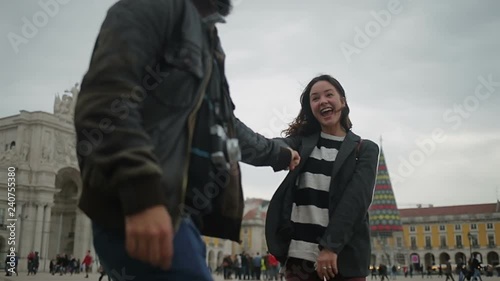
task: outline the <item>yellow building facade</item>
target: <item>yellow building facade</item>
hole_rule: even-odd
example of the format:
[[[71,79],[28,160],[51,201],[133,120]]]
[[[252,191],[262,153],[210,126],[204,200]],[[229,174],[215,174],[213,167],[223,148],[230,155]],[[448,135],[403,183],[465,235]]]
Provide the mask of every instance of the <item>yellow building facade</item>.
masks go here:
[[[477,256],[484,265],[499,265],[500,221],[499,203],[492,204],[466,205],[459,206],[400,209],[401,219],[403,226],[405,248],[409,250],[409,264],[417,264],[426,267],[444,265],[448,259],[453,264],[469,260],[471,256]]]
[[[392,232],[391,236],[372,234],[372,265],[386,264],[400,267],[411,266],[416,270],[420,267],[426,268],[444,265],[449,259],[455,266],[460,260],[466,261],[473,255],[478,257],[483,265],[500,265],[500,203],[492,204],[466,205],[457,206],[399,209],[402,231]],[[266,205],[265,200],[259,201],[257,207],[247,202],[249,207],[245,213],[241,231],[241,243],[236,243],[226,240],[208,237],[203,237],[207,247],[207,263],[212,270],[221,264],[224,256],[238,254],[245,252],[253,255],[258,252],[262,254],[267,251],[264,233],[265,227],[265,209],[259,204]]]
[[[250,198],[245,201],[245,206],[240,235],[241,243],[237,243],[227,240],[204,236],[203,239],[206,245],[206,260],[208,265],[211,270],[215,271],[216,268],[221,265],[225,256],[239,254],[243,252],[253,255],[260,253],[261,255],[267,252],[267,246],[265,238],[265,221],[268,203],[270,201],[256,198]]]
[[[224,256],[232,254],[232,244],[234,243],[228,240],[210,237],[202,236],[206,246],[206,261],[209,268],[213,271],[215,271],[217,267],[222,263]]]

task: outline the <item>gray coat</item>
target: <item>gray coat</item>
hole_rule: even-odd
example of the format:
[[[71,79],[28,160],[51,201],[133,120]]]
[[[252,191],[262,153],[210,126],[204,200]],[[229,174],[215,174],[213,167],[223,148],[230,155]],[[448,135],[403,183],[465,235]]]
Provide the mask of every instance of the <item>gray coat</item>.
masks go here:
[[[329,224],[325,233],[318,241],[320,249],[327,248],[338,254],[338,262],[339,273],[345,277],[363,277],[369,275],[369,269],[371,250],[368,209],[372,201],[378,163],[379,149],[378,145],[371,141],[364,139],[357,152],[360,137],[349,131],[342,144],[334,164],[331,176],[332,180],[330,185]],[[283,263],[287,258],[289,246],[293,231],[293,225],[291,221],[291,215],[295,182],[319,138],[319,132],[306,137],[294,137],[283,139],[290,147],[300,152],[301,162],[297,168],[289,173],[275,193],[269,205],[266,221],[266,238],[269,251]]]

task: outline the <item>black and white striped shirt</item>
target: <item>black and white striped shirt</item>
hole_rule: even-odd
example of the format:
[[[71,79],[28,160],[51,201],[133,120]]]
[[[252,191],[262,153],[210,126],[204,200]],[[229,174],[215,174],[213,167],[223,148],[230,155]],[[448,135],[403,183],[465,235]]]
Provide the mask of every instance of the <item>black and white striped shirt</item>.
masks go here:
[[[289,250],[289,257],[293,257],[315,262],[319,254],[318,241],[323,235],[329,222],[328,210],[331,175],[336,157],[342,143],[345,138],[321,133],[318,143],[307,160],[301,173],[297,181],[294,202],[292,209],[291,219],[294,226],[293,234]]]

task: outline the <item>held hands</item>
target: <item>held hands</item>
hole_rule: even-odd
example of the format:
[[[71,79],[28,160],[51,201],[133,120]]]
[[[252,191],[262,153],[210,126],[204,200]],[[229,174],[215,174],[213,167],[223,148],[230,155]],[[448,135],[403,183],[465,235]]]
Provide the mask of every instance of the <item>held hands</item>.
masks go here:
[[[317,259],[316,266],[316,270],[318,275],[322,280],[326,278],[328,280],[332,279],[338,274],[337,261],[337,254],[329,250],[325,249],[322,249]]]
[[[299,165],[301,159],[299,153],[296,151],[290,148],[288,148],[291,152],[291,160],[289,166],[289,170],[292,171]]]
[[[164,206],[154,206],[139,213],[125,217],[126,245],[126,250],[131,257],[166,270],[170,268],[173,256],[173,243],[174,233],[170,215]]]

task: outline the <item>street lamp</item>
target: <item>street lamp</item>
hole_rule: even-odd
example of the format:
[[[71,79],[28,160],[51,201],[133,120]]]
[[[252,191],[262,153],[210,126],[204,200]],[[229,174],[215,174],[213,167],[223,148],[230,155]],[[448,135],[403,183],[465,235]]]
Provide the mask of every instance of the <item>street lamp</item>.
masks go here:
[[[469,260],[472,261],[472,236],[470,232],[468,232],[467,236],[469,240],[470,253],[470,257]]]

